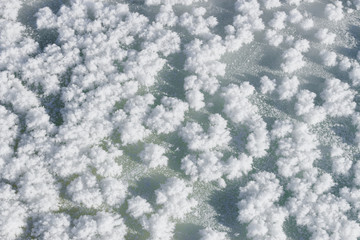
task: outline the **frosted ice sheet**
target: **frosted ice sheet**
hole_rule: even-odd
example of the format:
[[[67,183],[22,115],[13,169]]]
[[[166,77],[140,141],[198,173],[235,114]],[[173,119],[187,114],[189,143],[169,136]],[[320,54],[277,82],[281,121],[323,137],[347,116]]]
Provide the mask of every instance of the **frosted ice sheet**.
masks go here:
[[[0,46],[1,84],[5,90],[0,90],[1,132],[6,134],[1,144],[3,150],[0,154],[1,184],[8,194],[0,200],[0,209],[15,209],[12,215],[16,221],[12,224],[5,220],[10,213],[0,213],[0,237],[7,239],[45,238],[49,235],[82,239],[101,238],[110,240],[112,231],[128,239],[211,239],[204,229],[225,232],[228,239],[270,239],[270,235],[283,239],[282,230],[289,239],[327,239],[329,234],[334,239],[355,239],[360,235],[355,196],[358,190],[359,124],[357,120],[359,87],[357,81],[359,28],[358,2],[296,1],[236,1],[232,0],[184,1],[69,1],[33,0],[7,7],[7,0],[0,1],[2,19]],[[253,210],[251,218],[239,217],[253,202],[259,205],[254,188],[262,188],[261,175],[268,171],[279,192],[269,209]],[[185,193],[177,197],[181,202],[171,201],[166,209],[187,204],[192,207],[184,217],[164,210],[163,202],[157,199],[157,192],[167,188],[167,195],[172,196],[167,186],[173,177],[184,180],[175,187]],[[240,159],[240,153],[252,158],[250,171],[226,178],[228,159]],[[129,199],[138,196],[146,200],[155,212],[145,211],[137,220],[128,211]],[[235,86],[249,86],[226,112],[223,107],[231,101],[224,94],[226,87]],[[301,105],[308,115],[299,113],[301,90],[308,90],[314,94],[312,107]],[[182,136],[181,131],[188,124],[198,124],[195,136]],[[261,79],[265,76],[274,81],[273,91],[263,92]],[[320,211],[303,216],[301,212],[320,206],[334,210],[327,215]],[[145,158],[146,146],[160,145],[161,153]],[[184,171],[182,160],[190,154],[196,164]],[[227,122],[219,127],[209,120],[217,114]],[[271,213],[285,219],[284,224],[269,223]],[[113,42],[109,41],[102,51],[98,51],[107,38],[100,33],[109,31]],[[148,107],[134,96],[148,94]],[[278,43],[265,32],[269,30],[277,32]],[[58,14],[57,24],[54,16],[63,5],[69,8]],[[315,221],[326,220],[329,215],[332,220],[323,226]],[[112,6],[119,6],[117,14],[111,13]],[[39,205],[41,201],[55,203],[50,206]],[[236,108],[240,102],[245,104],[243,111]],[[309,40],[309,50],[300,40]],[[73,40],[71,27],[79,38]],[[339,148],[343,151],[334,155],[334,148]],[[110,186],[117,194],[109,196]],[[174,27],[177,16],[182,22]],[[94,19],[102,19],[102,24],[94,23]],[[247,206],[238,203],[250,199]],[[17,22],[14,14],[19,6]],[[290,81],[295,75],[299,83]],[[157,6],[169,2],[172,6]],[[333,168],[342,163],[341,170]],[[129,15],[128,11],[142,15]],[[50,61],[60,62],[58,67]],[[104,224],[110,227],[101,231]],[[19,53],[10,49],[22,49]]]

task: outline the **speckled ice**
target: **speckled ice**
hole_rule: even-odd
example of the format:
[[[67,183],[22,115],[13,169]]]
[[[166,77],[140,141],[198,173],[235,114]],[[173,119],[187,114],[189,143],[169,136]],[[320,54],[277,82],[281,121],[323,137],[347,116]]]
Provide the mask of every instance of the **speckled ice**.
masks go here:
[[[0,0],[0,239],[8,240],[17,239],[147,239],[162,240],[285,239],[348,240],[360,238],[360,115],[359,110],[360,62],[360,1],[278,0],[115,0],[107,1],[85,0]]]

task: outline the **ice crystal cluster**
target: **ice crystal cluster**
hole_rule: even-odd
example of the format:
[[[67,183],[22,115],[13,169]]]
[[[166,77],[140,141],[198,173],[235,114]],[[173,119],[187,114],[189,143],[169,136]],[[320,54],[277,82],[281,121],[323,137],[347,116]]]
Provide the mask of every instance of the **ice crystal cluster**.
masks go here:
[[[222,240],[243,239],[266,240],[306,239],[313,240],[355,240],[360,238],[360,110],[359,106],[360,76],[360,1],[275,0],[0,0],[0,240],[29,239],[58,240],[131,240],[140,239],[163,240]]]

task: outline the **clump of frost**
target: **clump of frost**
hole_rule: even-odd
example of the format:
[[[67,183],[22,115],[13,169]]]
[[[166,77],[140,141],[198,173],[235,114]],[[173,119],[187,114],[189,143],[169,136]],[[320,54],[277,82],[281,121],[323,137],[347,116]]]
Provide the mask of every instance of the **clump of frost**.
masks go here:
[[[276,86],[276,81],[275,79],[271,79],[267,76],[262,76],[260,80],[261,85],[260,89],[263,94],[271,93],[275,90]]]
[[[280,85],[277,87],[277,91],[279,95],[279,99],[282,100],[291,100],[292,97],[297,93],[299,85],[300,84],[298,78],[295,76],[294,76],[290,78],[289,77],[285,77],[282,81]]]
[[[223,156],[221,153],[212,151],[214,152],[207,152],[201,153],[198,157],[194,155],[188,155],[184,157],[181,161],[181,169],[185,171],[185,174],[190,176],[192,181],[196,181],[198,180],[206,182],[217,181],[221,187],[225,187],[225,183],[222,177],[225,175],[227,179],[231,180],[240,178],[248,173],[252,168],[253,158],[243,153],[238,156],[240,157],[230,157],[226,162],[222,162],[221,159]]]
[[[167,5],[174,5],[178,4],[187,5],[192,5],[190,4],[195,3],[201,1],[208,1],[206,0],[146,0],[145,3],[147,5],[158,5],[162,4]]]
[[[206,151],[215,148],[221,149],[222,148],[226,148],[231,139],[230,132],[227,126],[227,121],[223,118],[222,118],[220,114],[213,114],[209,116],[209,127],[207,133],[205,133],[202,127],[198,123],[194,122],[187,123],[184,127],[181,128],[179,134],[188,145],[188,148],[193,151]]]
[[[155,168],[159,166],[167,166],[168,158],[164,155],[166,151],[166,149],[165,148],[161,146],[156,144],[150,143],[151,144],[146,144],[143,151],[139,155],[143,163],[144,163],[150,168]]]
[[[280,30],[285,28],[285,22],[287,18],[287,17],[286,13],[282,11],[279,11],[274,13],[274,17],[270,20],[269,25],[271,27],[275,29],[276,30]]]
[[[231,180],[242,177],[244,175],[251,171],[252,169],[253,158],[243,153],[241,153],[238,158],[232,157],[230,157],[224,165],[224,171],[226,175],[227,179]]]
[[[326,113],[333,117],[348,116],[354,112],[356,104],[353,100],[355,95],[355,91],[351,90],[349,85],[335,78],[330,78],[325,80],[325,87],[321,93],[321,97],[324,101],[323,107],[326,111]]]
[[[234,17],[233,25],[229,25],[225,27],[227,35],[225,38],[225,45],[228,51],[232,52],[238,50],[245,44],[252,42],[254,38],[254,32],[262,30],[265,28],[264,24],[261,17],[262,13],[263,13],[260,9],[260,4],[255,0],[237,0],[235,3],[235,10],[240,14]]]
[[[213,16],[209,16],[211,17],[204,18],[205,12],[206,14],[206,9],[202,7],[198,8],[193,9],[192,14],[186,13],[183,14],[179,19],[179,24],[187,29],[191,35],[199,36],[200,37],[205,39],[209,39],[213,37],[211,31],[211,29],[217,25],[217,19]]]
[[[189,43],[185,45],[185,49],[184,51],[187,57],[185,63],[184,69],[192,73],[194,73],[184,79],[184,89],[186,98],[191,108],[198,110],[205,106],[203,93],[200,91],[204,91],[212,95],[217,91],[219,84],[217,77],[220,76],[224,76],[225,72],[225,64],[219,61],[222,55],[226,52],[226,48],[220,36],[215,35],[207,41],[203,41],[197,38]]]
[[[184,157],[181,161],[181,169],[184,170],[185,174],[190,176],[192,181],[196,181],[198,180],[206,182],[217,181],[223,182],[221,180],[223,173],[223,163],[220,161],[223,156],[220,152],[209,151],[207,152],[201,153],[198,157],[194,155],[188,155]]]
[[[161,185],[160,189],[155,191],[156,197],[156,204],[161,206],[160,213],[167,215],[176,219],[183,219],[187,213],[191,212],[192,208],[193,208],[197,205],[197,201],[194,199],[189,197],[193,190],[191,186],[190,186],[183,180],[176,178],[169,178],[165,183]]]
[[[354,140],[357,145],[360,146],[360,114],[356,112],[352,116],[352,122],[355,126],[356,127],[355,140]]]
[[[314,24],[314,21],[310,18],[305,18],[307,19],[303,19],[300,23],[300,26],[303,30],[307,31],[313,28]]]
[[[56,214],[49,213],[51,214],[45,214],[41,216],[34,222],[34,226],[30,235],[39,239],[48,240],[69,240],[70,238],[70,230],[71,218],[67,214],[61,213],[54,213]]]
[[[228,239],[225,232],[221,232],[214,230],[210,228],[207,228],[199,230],[200,240],[226,240]]]
[[[330,45],[334,43],[336,36],[336,34],[331,32],[326,28],[321,28],[323,29],[319,29],[315,34],[315,38],[318,39],[321,44]]]
[[[335,52],[331,51],[329,51],[324,49],[320,51],[320,56],[322,60],[322,63],[326,66],[332,67],[337,65],[337,61],[336,60],[337,56]]]
[[[173,10],[172,6],[167,4],[168,5],[161,5],[159,12],[156,16],[156,22],[162,25],[172,27],[176,25],[178,21],[178,17],[175,14]]]
[[[150,112],[149,116],[146,121],[146,125],[151,129],[155,131],[160,134],[165,133],[166,134],[175,131],[184,119],[184,115],[188,108],[188,104],[176,98],[168,97],[163,97],[161,100],[161,104],[157,106]]]
[[[78,219],[74,221],[74,226],[71,230],[71,234],[73,237],[73,239],[92,239],[113,240],[117,239],[124,240],[127,232],[127,228],[122,220],[119,215],[106,212],[98,212],[95,216],[83,215]]]
[[[278,46],[283,42],[283,36],[277,33],[276,30],[272,30],[270,29],[266,31],[265,37],[269,44],[269,45],[277,47]]]
[[[344,152],[341,147],[333,146],[331,150],[331,155],[332,165],[332,170],[335,174],[339,175],[342,174],[346,175],[351,167],[352,165],[352,161],[348,157],[344,156]]]
[[[332,3],[327,4],[324,10],[324,13],[328,20],[333,21],[338,21],[344,18],[342,7],[343,9],[342,2],[340,1],[335,1]]]
[[[17,195],[10,185],[1,183],[0,188],[0,193],[1,191],[0,198],[0,238],[3,239],[16,240],[23,232],[23,230],[26,226],[27,210],[25,206],[20,202]]]
[[[278,180],[273,173],[265,172],[259,172],[253,175],[253,181],[248,182],[246,186],[240,188],[240,200],[238,204],[239,212],[238,221],[242,223],[247,223],[247,237],[254,239],[274,239],[285,240],[286,236],[282,228],[284,222],[288,215],[287,209],[276,205],[283,193],[283,190]]]
[[[351,206],[351,212],[357,214],[358,219],[360,216],[360,191],[359,189],[354,187],[355,188],[342,187],[344,188],[340,189],[340,196],[346,200]]]
[[[283,71],[287,73],[292,73],[297,70],[300,69],[305,66],[306,63],[303,59],[303,57],[302,52],[295,48],[290,48],[286,50],[285,50],[283,54],[282,55],[283,62],[280,66]]]
[[[82,205],[88,208],[96,208],[100,206],[102,204],[103,200],[98,183],[95,176],[89,173],[87,174],[81,175],[81,176],[73,180],[67,187],[67,192],[71,197],[72,200],[76,203],[80,205]]]
[[[300,22],[303,18],[303,16],[298,9],[294,8],[295,9],[290,10],[288,16],[288,21],[293,24],[296,24]]]
[[[35,167],[32,169],[27,171],[20,179],[18,183],[19,188],[18,193],[21,200],[26,203],[30,211],[35,212],[41,212],[54,211],[58,210],[59,206],[59,191],[58,187],[55,183],[55,179],[53,177],[46,169],[39,167]]]
[[[266,124],[258,113],[258,108],[250,102],[248,98],[253,94],[255,89],[248,82],[244,82],[239,86],[231,84],[223,88],[221,94],[225,101],[223,112],[236,124],[245,124],[249,127],[250,133],[247,139],[246,149],[247,149],[252,157],[261,157],[265,155],[269,145],[268,133],[266,128]]]
[[[304,39],[301,39],[294,42],[294,48],[301,52],[308,52],[310,48],[310,44],[308,40]]]
[[[315,106],[314,102],[316,95],[316,94],[307,90],[301,90],[297,95],[297,101],[294,107],[297,115],[302,116],[305,121],[306,122],[310,124],[315,124],[321,122],[325,119],[326,115],[326,114],[325,110],[321,107],[319,106]]]
[[[357,86],[360,85],[360,68],[359,64],[353,64],[353,68],[349,71],[348,75],[350,79],[351,81],[352,79],[352,84],[353,86]]]
[[[175,223],[169,219],[169,216],[163,214],[155,213],[157,214],[153,214],[150,218],[147,218],[142,221],[142,225],[144,229],[148,231],[150,234],[150,240],[170,240],[173,238],[175,227]]]
[[[2,148],[0,152],[0,170],[2,170],[5,164],[11,160],[13,152],[13,148],[15,144],[16,137],[18,133],[18,123],[19,121],[17,116],[6,109],[4,106],[0,106],[0,130],[1,134],[0,136],[1,148]]]
[[[295,216],[297,224],[305,225],[312,234],[311,239],[349,239],[356,240],[360,235],[360,227],[358,223],[348,218],[346,213],[350,210],[351,206],[347,203],[345,199],[341,197],[337,197],[328,192],[334,184],[332,177],[326,173],[319,175],[315,168],[312,171],[308,171],[302,178],[293,178],[288,186],[289,190],[293,191],[294,196],[289,199],[287,205],[290,215]]]
[[[353,182],[356,186],[360,186],[360,161],[358,161],[354,164],[353,168],[354,176]]]
[[[156,199],[156,204],[160,206],[159,210],[150,216],[144,215],[152,212],[152,208],[146,200],[140,197],[136,197],[129,200],[129,206],[128,211],[133,217],[138,218],[144,229],[150,233],[150,239],[155,240],[169,240],[173,238],[175,226],[174,220],[178,219],[180,220],[184,219],[185,215],[192,211],[193,208],[197,205],[197,201],[188,197],[192,192],[192,187],[190,186],[183,180],[174,177],[168,179],[165,183],[161,185],[159,189],[155,191]]]
[[[295,176],[298,172],[306,171],[313,168],[313,162],[321,155],[317,148],[318,142],[315,135],[310,132],[306,124],[302,123],[293,124],[287,120],[276,120],[272,129],[271,134],[273,139],[278,139],[278,148],[275,153],[280,157],[276,163],[278,167],[278,171],[281,176],[289,178]]]
[[[137,196],[128,200],[128,207],[127,212],[133,217],[137,219],[146,214],[153,212],[153,210],[150,204],[144,199],[139,196]]]
[[[99,181],[99,183],[104,202],[110,206],[115,207],[119,207],[124,201],[127,195],[127,184],[124,183],[120,180],[112,177],[108,177],[103,179]]]
[[[343,71],[347,71],[352,65],[352,64],[349,58],[344,56],[340,56],[339,67],[340,70]]]

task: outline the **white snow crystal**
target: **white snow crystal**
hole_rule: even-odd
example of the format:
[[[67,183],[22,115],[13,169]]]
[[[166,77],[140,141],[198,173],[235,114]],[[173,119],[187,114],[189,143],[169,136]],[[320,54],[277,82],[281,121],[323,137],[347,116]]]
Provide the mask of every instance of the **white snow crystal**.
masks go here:
[[[295,76],[291,77],[293,78],[286,77],[282,80],[281,84],[278,86],[277,91],[279,95],[279,99],[282,100],[289,100],[296,94],[298,90],[299,82],[298,78]]]
[[[283,36],[277,33],[276,30],[270,30],[270,29],[266,31],[266,33],[265,37],[268,41],[270,46],[271,45],[276,47],[278,46],[282,43],[283,39]]]
[[[292,73],[297,70],[302,68],[307,63],[303,60],[303,56],[301,52],[295,48],[290,48],[286,50],[285,50],[283,54],[282,55],[283,63],[281,63],[281,68],[284,72],[288,73]]]
[[[347,116],[353,113],[355,108],[356,104],[353,100],[355,93],[350,87],[347,83],[342,82],[338,79],[334,78],[329,78],[331,79],[326,79],[325,84],[325,88],[321,93],[321,97],[324,101],[323,107],[330,116]]]
[[[327,45],[330,45],[334,43],[336,36],[336,34],[331,32],[326,28],[321,28],[315,33],[315,37],[320,41],[320,43]]]
[[[138,218],[144,215],[144,214],[151,213],[153,210],[150,204],[144,199],[139,196],[137,196],[128,200],[128,209],[127,211],[132,217],[137,218]]]
[[[214,230],[210,228],[206,228],[201,230],[200,229],[199,233],[201,237],[200,240],[224,240],[228,239],[225,232],[221,232]]]
[[[261,86],[261,93],[265,94],[267,93],[271,93],[275,90],[276,86],[276,80],[274,79],[272,80],[268,78],[270,77],[264,76],[263,77],[262,76],[260,80]]]
[[[139,155],[142,161],[150,168],[155,168],[159,166],[167,166],[168,158],[164,155],[166,151],[166,149],[165,148],[161,146],[156,144],[150,143],[151,144],[146,144],[143,151]]]
[[[287,17],[286,13],[282,11],[277,11],[279,12],[275,12],[274,15],[273,19],[270,20],[269,25],[271,27],[277,30],[281,30],[281,29],[285,28],[285,22]]]
[[[324,13],[327,18],[331,21],[338,21],[342,19],[344,17],[342,9],[343,8],[342,3],[341,1],[334,1],[333,3],[327,4],[324,10]]]
[[[162,104],[154,108],[151,112],[147,120],[146,121],[146,125],[159,133],[169,133],[175,131],[176,129],[181,123],[184,119],[184,115],[188,108],[188,104],[176,98],[167,97],[163,97],[161,101]]]
[[[324,49],[320,51],[320,56],[324,65],[327,66],[331,67],[336,66],[337,62],[336,60],[337,56],[335,52],[331,51],[329,51]]]

